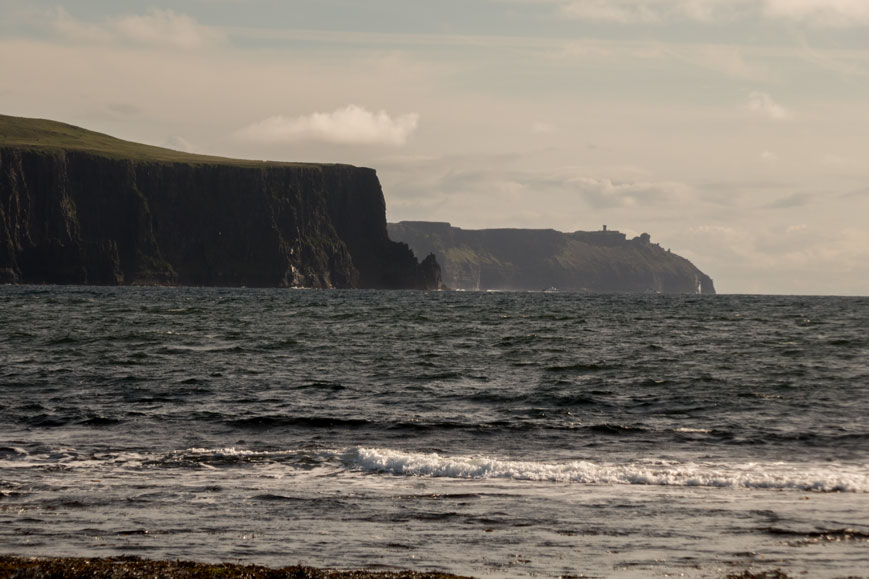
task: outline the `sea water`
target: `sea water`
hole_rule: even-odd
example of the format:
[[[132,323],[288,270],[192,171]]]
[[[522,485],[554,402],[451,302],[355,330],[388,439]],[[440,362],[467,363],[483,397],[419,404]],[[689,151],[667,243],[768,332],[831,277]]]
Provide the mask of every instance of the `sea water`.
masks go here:
[[[821,578],[869,573],[869,299],[829,297],[602,295],[583,294],[0,286],[0,554],[106,556],[122,554],[156,558],[349,568],[438,570],[484,577],[584,575],[607,577],[717,577],[747,569],[774,569]]]

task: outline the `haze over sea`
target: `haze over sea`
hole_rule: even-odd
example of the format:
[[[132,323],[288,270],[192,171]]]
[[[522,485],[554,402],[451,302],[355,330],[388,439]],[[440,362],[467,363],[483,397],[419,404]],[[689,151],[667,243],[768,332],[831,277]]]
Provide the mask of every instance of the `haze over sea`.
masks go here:
[[[97,556],[128,554],[157,558],[339,567],[408,568],[497,577],[577,575],[643,577],[680,573],[688,577],[715,577],[752,567],[820,577],[865,575],[869,560],[869,298],[752,296],[696,296],[180,288],[5,286],[0,292],[0,553]]]

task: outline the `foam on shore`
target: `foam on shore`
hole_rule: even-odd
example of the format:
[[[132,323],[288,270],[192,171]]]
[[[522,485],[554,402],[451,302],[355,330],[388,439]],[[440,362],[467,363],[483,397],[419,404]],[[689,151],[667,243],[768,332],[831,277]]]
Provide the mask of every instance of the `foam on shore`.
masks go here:
[[[750,462],[737,464],[640,460],[624,464],[583,461],[547,462],[507,460],[483,456],[445,456],[434,453],[419,453],[379,448],[358,447],[347,451],[343,457],[346,462],[361,470],[397,475],[473,479],[506,479],[588,484],[626,484],[773,489],[828,492],[869,492],[869,472],[856,466],[836,464],[819,465],[781,462]]]

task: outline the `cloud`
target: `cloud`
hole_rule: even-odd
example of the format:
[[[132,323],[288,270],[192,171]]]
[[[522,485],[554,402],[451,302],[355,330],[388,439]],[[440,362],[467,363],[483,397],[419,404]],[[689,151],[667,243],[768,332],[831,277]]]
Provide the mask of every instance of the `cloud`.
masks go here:
[[[268,143],[289,143],[303,141],[315,141],[347,145],[369,145],[374,144],[398,146],[405,144],[408,138],[418,127],[419,114],[411,113],[392,118],[384,111],[373,113],[360,106],[352,104],[329,113],[316,112],[310,115],[291,118],[280,116],[274,116],[248,126],[238,131],[237,135],[243,139]]]
[[[592,208],[599,209],[617,207],[626,207],[666,205],[671,203],[690,192],[690,187],[684,184],[675,182],[631,181],[621,182],[607,178],[587,177],[580,177],[568,181],[566,185],[578,192],[583,200]]]
[[[639,22],[657,22],[661,16],[657,8],[644,2],[622,2],[610,0],[574,0],[574,1],[562,3],[560,7],[561,12],[569,17],[584,20],[621,23],[623,24]]]
[[[754,80],[769,80],[773,75],[769,68],[763,64],[746,61],[741,47],[729,45],[697,45],[687,49],[678,50],[674,48],[669,49],[676,55],[684,60],[707,69],[723,73],[731,77]]]
[[[567,18],[587,21],[626,24],[661,24],[672,21],[689,20],[704,22],[716,22],[741,19],[764,18],[771,21],[791,21],[819,27],[852,27],[869,25],[869,3],[864,0],[499,0],[507,2],[553,6],[559,14]]]
[[[663,23],[670,20],[685,20],[708,21],[724,18],[731,18],[752,8],[756,0],[500,0],[502,1],[555,6],[559,14],[572,19],[623,24],[650,24]]]
[[[62,7],[57,7],[50,17],[50,27],[57,33],[71,40],[78,42],[84,42],[103,43],[111,41],[113,37],[112,33],[104,27],[99,25],[82,22],[74,18]]]
[[[822,165],[833,168],[838,169],[854,168],[860,165],[860,163],[853,159],[833,154],[826,154],[821,160]]]
[[[78,20],[72,16],[63,8],[59,7],[53,11],[50,25],[54,31],[71,40],[79,42],[97,43],[126,42],[137,44],[189,49],[211,45],[222,40],[225,36],[219,30],[200,24],[190,16],[170,10],[153,9],[143,15],[129,15],[108,19],[101,23],[89,23]]]
[[[551,52],[553,60],[572,63],[579,62],[589,62],[609,60],[610,66],[618,66],[631,60],[640,62],[655,61],[671,61],[696,67],[735,78],[763,82],[770,82],[779,78],[781,74],[762,60],[761,52],[753,47],[718,43],[713,44],[699,43],[690,44],[661,42],[641,40],[625,41],[612,41],[583,39],[566,41]]]
[[[119,18],[112,22],[113,27],[119,35],[132,41],[143,44],[171,46],[182,48],[194,48],[209,44],[220,39],[221,35],[215,30],[199,24],[189,16],[177,13],[170,9],[165,10],[151,9],[147,15],[132,15]]]
[[[750,293],[868,295],[869,287],[866,263],[869,263],[869,231],[859,227],[828,228],[809,224],[786,222],[776,226],[759,227],[707,224],[688,228],[679,243],[692,249],[683,253],[687,258],[703,256],[702,262],[694,262],[707,272],[713,272],[718,291],[728,292],[727,285],[737,286],[740,293]]]
[[[810,25],[825,27],[847,27],[860,26],[869,24],[869,3],[865,0],[765,0],[764,12],[769,17],[803,22]]]
[[[865,180],[867,173],[867,166],[865,160],[855,156],[843,156],[835,154],[825,154],[820,160],[820,166],[823,171],[829,175],[847,175]]]
[[[110,103],[106,107],[113,113],[125,116],[136,115],[141,114],[144,110],[140,107],[129,103],[120,102]]]
[[[536,134],[551,134],[556,132],[556,128],[553,124],[546,122],[540,121],[536,121],[532,123],[531,131]]]
[[[752,5],[748,0],[557,0],[560,12],[568,17],[584,20],[625,24],[649,24],[675,20],[711,21],[723,18],[730,19]]]
[[[162,146],[166,148],[189,153],[194,151],[194,147],[192,143],[183,137],[175,135],[168,138]]]
[[[781,121],[791,119],[793,115],[789,110],[775,102],[769,94],[757,91],[752,91],[749,96],[749,109],[754,112],[776,121]]]
[[[865,187],[850,191],[845,193],[841,195],[840,194],[841,198],[848,199],[852,198],[855,199],[865,199],[869,198],[869,187]]]
[[[662,232],[662,221],[685,220],[682,211],[699,195],[692,186],[681,182],[661,180],[630,167],[601,167],[594,163],[587,166],[568,165],[541,167],[535,153],[471,154],[428,158],[396,158],[376,163],[386,196],[390,220],[412,220],[447,221],[464,228],[510,227],[553,228],[567,232],[599,226],[599,221],[620,225],[622,230]]]
[[[792,193],[776,200],[769,204],[766,208],[775,209],[788,209],[805,206],[811,202],[814,196],[808,193],[801,192],[799,193]]]

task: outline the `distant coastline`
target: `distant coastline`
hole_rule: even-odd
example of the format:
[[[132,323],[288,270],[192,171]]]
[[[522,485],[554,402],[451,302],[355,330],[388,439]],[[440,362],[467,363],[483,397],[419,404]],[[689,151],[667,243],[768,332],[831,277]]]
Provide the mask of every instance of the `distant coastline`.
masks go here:
[[[564,233],[549,229],[501,229],[465,230],[446,223],[415,221],[388,224],[390,238],[407,243],[417,255],[433,254],[441,266],[444,283],[450,288],[464,290],[509,290],[540,291],[553,290],[596,293],[651,293],[712,295],[716,293],[713,280],[687,260],[651,241],[651,236],[645,233],[629,240],[624,233],[603,227],[600,231]]]

